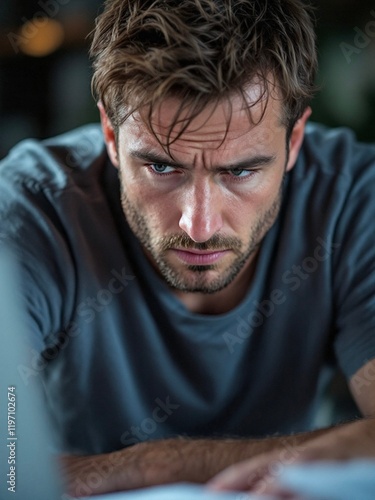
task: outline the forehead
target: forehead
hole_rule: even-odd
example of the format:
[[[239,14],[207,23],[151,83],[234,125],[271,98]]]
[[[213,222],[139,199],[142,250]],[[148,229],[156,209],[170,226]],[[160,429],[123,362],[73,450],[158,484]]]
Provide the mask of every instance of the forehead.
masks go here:
[[[131,115],[121,127],[124,136],[131,140],[133,147],[148,145],[153,146],[157,144],[165,146],[170,145],[171,149],[187,146],[205,150],[234,149],[245,143],[251,143],[258,146],[266,142],[270,143],[277,133],[282,133],[285,128],[282,123],[282,101],[276,97],[270,95],[267,100],[261,98],[261,90],[259,86],[251,86],[246,93],[246,102],[240,94],[218,102],[209,104],[190,119],[191,110],[188,105],[182,109],[180,100],[172,97],[165,100],[158,105],[149,116],[149,110],[141,110]]]

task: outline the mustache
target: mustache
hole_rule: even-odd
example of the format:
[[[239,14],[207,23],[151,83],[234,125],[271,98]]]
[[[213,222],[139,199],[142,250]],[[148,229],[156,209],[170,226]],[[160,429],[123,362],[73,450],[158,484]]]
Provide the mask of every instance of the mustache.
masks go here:
[[[214,235],[208,240],[204,242],[196,242],[187,235],[185,233],[180,235],[174,235],[162,237],[159,241],[159,244],[162,251],[168,250],[172,248],[177,248],[187,250],[191,249],[205,251],[230,249],[237,253],[240,253],[242,246],[242,242],[237,238],[218,235]]]

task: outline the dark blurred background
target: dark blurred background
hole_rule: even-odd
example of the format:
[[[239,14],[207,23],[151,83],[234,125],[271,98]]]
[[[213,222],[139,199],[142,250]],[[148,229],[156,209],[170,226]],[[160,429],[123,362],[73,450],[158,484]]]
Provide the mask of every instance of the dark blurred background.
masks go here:
[[[90,86],[91,70],[87,55],[89,43],[87,36],[92,29],[94,20],[104,0],[0,0],[0,157],[4,156],[13,145],[25,137],[48,137],[85,123],[98,120],[98,114],[91,95]],[[313,119],[330,125],[345,125],[353,128],[361,140],[375,140],[375,1],[359,0],[315,0],[316,12],[320,67],[318,82],[323,88],[313,104]]]

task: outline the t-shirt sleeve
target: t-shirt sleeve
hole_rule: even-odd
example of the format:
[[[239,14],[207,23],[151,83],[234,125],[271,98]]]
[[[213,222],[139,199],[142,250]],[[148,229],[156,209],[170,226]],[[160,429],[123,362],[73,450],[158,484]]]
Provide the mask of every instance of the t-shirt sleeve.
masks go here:
[[[48,194],[31,178],[21,176],[14,163],[5,161],[0,170],[0,244],[8,248],[14,256],[19,270],[20,286],[18,292],[25,314],[27,338],[26,343],[40,354],[44,349],[69,321],[70,312],[74,299],[74,286],[73,288],[74,270],[67,242],[63,235],[63,230]],[[13,175],[11,171],[14,166],[17,175]]]
[[[333,255],[333,281],[335,325],[336,330],[334,348],[339,365],[348,379],[368,361],[375,358],[375,147],[359,147],[353,155],[353,162],[362,166],[354,171],[351,186],[334,235],[334,242],[337,247]]]

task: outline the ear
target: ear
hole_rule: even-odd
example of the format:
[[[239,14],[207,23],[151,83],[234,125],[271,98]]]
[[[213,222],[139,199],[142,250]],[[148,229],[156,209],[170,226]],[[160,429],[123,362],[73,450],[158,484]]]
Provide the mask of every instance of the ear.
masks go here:
[[[119,166],[118,155],[117,150],[116,137],[113,126],[104,108],[103,104],[99,101],[97,105],[100,113],[101,123],[104,139],[106,145],[107,151],[111,161],[116,168]]]
[[[311,108],[307,107],[302,116],[296,122],[293,128],[289,142],[289,157],[286,169],[286,171],[290,171],[294,166],[297,160],[298,155],[303,141],[306,123],[312,112]]]

